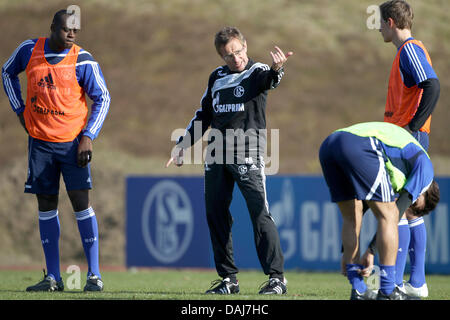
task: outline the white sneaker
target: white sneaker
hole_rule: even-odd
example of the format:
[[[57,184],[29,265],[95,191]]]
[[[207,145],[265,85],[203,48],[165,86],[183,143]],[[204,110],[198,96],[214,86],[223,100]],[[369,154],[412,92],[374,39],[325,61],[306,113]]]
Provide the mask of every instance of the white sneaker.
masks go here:
[[[400,291],[406,294],[405,285],[404,285],[406,281],[404,279],[403,282],[401,286],[401,287],[398,285],[395,286],[398,287]]]
[[[428,297],[428,290],[427,285],[425,282],[421,287],[417,288],[413,287],[409,282],[405,282],[404,285],[404,289],[406,294],[412,296],[418,297],[422,297],[424,298]]]

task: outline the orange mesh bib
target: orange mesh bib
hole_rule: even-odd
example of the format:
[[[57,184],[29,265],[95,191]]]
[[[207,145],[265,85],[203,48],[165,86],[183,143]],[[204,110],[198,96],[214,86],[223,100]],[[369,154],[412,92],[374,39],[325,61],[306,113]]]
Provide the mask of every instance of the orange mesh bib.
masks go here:
[[[73,141],[85,126],[87,121],[88,110],[84,90],[79,84],[76,78],[76,64],[80,47],[74,44],[63,60],[54,65],[49,64],[44,55],[45,38],[39,38],[34,48],[29,62],[26,69],[27,81],[27,99],[24,113],[25,123],[30,136],[39,139],[52,142],[66,142]]]
[[[422,43],[417,40],[411,40],[404,43],[398,51],[393,63],[390,75],[386,105],[384,117],[384,121],[395,124],[401,127],[406,126],[411,121],[415,114],[420,103],[423,90],[416,85],[409,88],[404,85],[400,69],[400,54],[404,46],[408,43],[413,43],[422,48],[430,65],[431,65],[431,60],[427,51]],[[419,131],[430,132],[431,114]]]

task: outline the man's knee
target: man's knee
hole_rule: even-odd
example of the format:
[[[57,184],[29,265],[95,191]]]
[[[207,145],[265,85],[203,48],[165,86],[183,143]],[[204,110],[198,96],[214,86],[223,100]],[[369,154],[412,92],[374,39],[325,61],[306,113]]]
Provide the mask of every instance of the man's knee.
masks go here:
[[[338,202],[337,204],[340,210],[342,216],[345,221],[350,221],[354,222],[360,217],[362,217],[363,209],[363,204],[361,200],[353,199],[351,200],[346,200]]]
[[[56,210],[58,206],[58,195],[56,195],[37,194],[38,207],[39,211],[45,212],[47,211]]]
[[[77,212],[85,210],[90,207],[89,206],[89,192],[88,188],[83,190],[72,190],[68,191],[68,195],[71,201],[74,211]]]
[[[369,206],[374,214],[378,221],[383,220],[389,221],[397,225],[397,224],[399,220],[399,212],[395,202],[384,202],[372,201],[368,201]]]

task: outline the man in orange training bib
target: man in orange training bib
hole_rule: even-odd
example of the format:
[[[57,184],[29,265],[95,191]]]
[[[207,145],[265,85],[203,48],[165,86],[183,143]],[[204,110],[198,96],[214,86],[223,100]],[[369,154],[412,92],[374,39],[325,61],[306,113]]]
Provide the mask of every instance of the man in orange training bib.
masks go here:
[[[380,29],[384,42],[392,42],[398,50],[394,60],[390,74],[386,104],[384,116],[384,121],[398,125],[411,133],[427,152],[428,151],[431,120],[431,115],[439,98],[440,90],[440,85],[437,75],[433,69],[430,57],[423,43],[413,38],[411,32],[412,22],[414,15],[411,7],[406,1],[395,0],[387,1],[380,5],[381,24]],[[396,263],[396,285],[410,295],[418,297],[428,297],[428,291],[425,279],[425,256],[427,235],[423,217],[410,208],[405,211],[398,225],[399,239],[399,245]],[[409,281],[403,284],[403,277],[408,251],[409,253],[411,269]]]
[[[74,44],[77,30],[68,23],[70,15],[66,10],[60,10],[54,15],[50,37],[26,40],[17,48],[3,66],[2,71],[3,85],[12,107],[29,137],[28,162],[28,176],[25,186],[25,192],[36,194],[38,203],[40,236],[46,261],[47,273],[42,281],[27,288],[27,291],[62,291],[64,287],[60,272],[59,245],[60,228],[58,214],[59,181],[62,174],[73,207],[88,265],[88,273],[84,291],[102,291],[103,285],[99,269],[98,248],[98,227],[95,213],[89,202],[89,191],[92,187],[90,168],[90,162],[92,158],[92,142],[98,135],[109,109],[110,97],[100,67],[91,54]],[[23,102],[18,74],[24,71],[27,76],[27,102]],[[92,99],[91,114],[88,119],[88,108],[85,93]]]

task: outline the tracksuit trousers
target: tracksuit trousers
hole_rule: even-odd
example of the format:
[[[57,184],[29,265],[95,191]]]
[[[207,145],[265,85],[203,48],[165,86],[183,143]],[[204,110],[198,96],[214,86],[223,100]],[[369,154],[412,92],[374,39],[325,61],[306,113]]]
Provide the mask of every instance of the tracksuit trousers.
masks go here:
[[[234,261],[231,227],[233,223],[233,219],[229,209],[231,203],[234,186],[236,182],[246,202],[253,226],[254,240],[259,260],[265,274],[274,277],[280,277],[283,273],[284,260],[277,228],[270,214],[266,197],[266,192],[264,168],[264,163],[260,161],[254,163],[250,161],[245,164],[205,164],[205,197],[207,221],[210,233],[216,269],[220,277],[234,276],[238,271]]]

